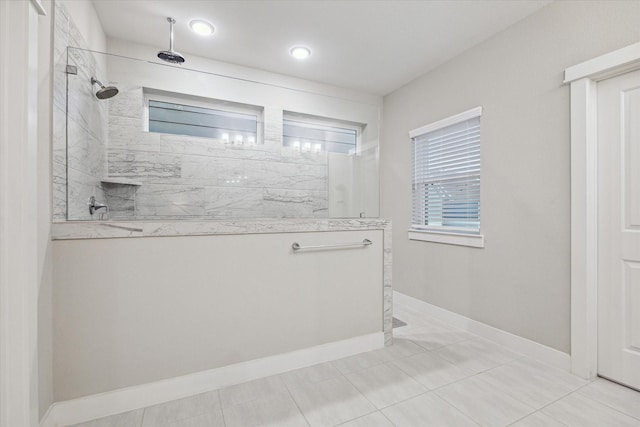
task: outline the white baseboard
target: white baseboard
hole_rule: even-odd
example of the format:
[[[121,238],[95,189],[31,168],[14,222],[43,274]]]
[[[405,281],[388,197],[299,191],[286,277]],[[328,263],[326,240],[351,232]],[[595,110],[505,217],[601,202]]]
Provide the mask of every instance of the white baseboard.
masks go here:
[[[456,313],[441,308],[423,301],[395,291],[393,293],[394,302],[409,307],[443,321],[451,325],[489,340],[497,343],[509,349],[563,370],[570,371],[570,355],[563,352],[533,341],[471,319]]]
[[[223,367],[159,381],[55,403],[49,408],[40,425],[42,427],[58,427],[70,425],[149,406],[264,377],[337,359],[384,347],[384,334],[379,332],[349,339]]]

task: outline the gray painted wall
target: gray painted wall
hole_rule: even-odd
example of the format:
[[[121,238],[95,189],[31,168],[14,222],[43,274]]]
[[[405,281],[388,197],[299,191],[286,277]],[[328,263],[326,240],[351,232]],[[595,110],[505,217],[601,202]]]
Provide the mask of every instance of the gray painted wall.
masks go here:
[[[381,156],[383,215],[394,221],[394,288],[401,292],[479,321],[565,352],[570,352],[570,120],[569,87],[562,84],[564,68],[640,40],[640,1],[564,1],[554,3],[391,94],[385,97]],[[483,109],[481,136],[482,156],[481,227],[486,239],[486,248],[480,249],[407,240],[407,230],[410,225],[411,185],[408,131],[480,105]]]

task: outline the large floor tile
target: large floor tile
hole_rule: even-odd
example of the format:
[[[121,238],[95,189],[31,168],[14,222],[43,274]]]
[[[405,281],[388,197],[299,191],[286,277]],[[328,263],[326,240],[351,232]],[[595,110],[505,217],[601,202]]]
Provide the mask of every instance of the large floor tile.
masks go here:
[[[197,395],[156,405],[145,408],[142,427],[158,427],[167,426],[174,422],[210,413],[216,412],[220,410],[220,402],[217,390]]]
[[[478,373],[509,362],[521,356],[491,342],[477,338],[472,340],[465,341],[435,350],[440,356],[452,363],[464,369]]]
[[[521,357],[523,358],[515,359],[506,366],[512,366],[527,372],[531,375],[538,376],[542,376],[547,380],[556,382],[569,389],[575,390],[590,383],[590,380],[583,379],[567,371],[553,367],[533,359],[526,357]]]
[[[349,374],[345,377],[371,402],[378,408],[383,408],[399,402],[427,391],[427,389],[397,367],[389,364],[383,364],[367,369]]]
[[[286,385],[280,376],[271,376],[224,388],[220,390],[220,397],[223,409],[235,405],[245,403],[255,399],[280,393],[287,393]]]
[[[290,391],[300,409],[311,426],[333,426],[346,421],[351,420],[375,411],[376,409],[345,377],[338,377],[315,384],[307,385]]]
[[[325,363],[319,364],[304,368],[298,369],[281,374],[280,376],[289,389],[300,387],[308,384],[312,384],[342,375],[330,362]]]
[[[556,372],[552,368],[532,361],[519,359],[513,362],[482,373],[478,377],[491,385],[495,390],[508,394],[534,408],[538,409],[562,397],[567,395],[586,383],[576,377],[576,380],[571,380],[572,374]]]
[[[473,421],[439,397],[432,393],[426,393],[382,410],[383,414],[389,418],[396,427],[419,427],[430,426],[455,427],[478,426]]]
[[[391,362],[396,366],[420,383],[429,389],[435,389],[465,378],[474,375],[474,371],[468,370],[455,365],[444,359],[434,352],[425,352]]]
[[[381,412],[375,412],[339,425],[341,427],[395,427]]]
[[[410,308],[411,307],[394,306],[394,316],[406,322],[410,325],[416,324],[417,325],[438,326],[451,329],[459,329],[452,325],[431,315],[427,314],[416,309]]]
[[[379,354],[376,350],[375,350],[336,360],[331,363],[343,374],[345,374],[368,368],[385,362],[385,358]]]
[[[566,427],[565,425],[558,421],[548,416],[541,412],[536,412],[532,414],[525,417],[510,425],[510,427]]]
[[[475,336],[464,331],[430,325],[431,326],[422,326],[397,332],[397,336],[410,340],[427,350],[432,350],[463,341],[475,338]]]
[[[403,308],[393,313],[410,324],[394,330],[394,345],[331,362],[324,363],[229,387],[215,391],[81,424],[73,427],[144,427],[329,426],[358,427],[508,425],[519,427],[598,426],[640,426],[640,393],[602,379],[590,382],[508,350],[500,345],[462,331],[410,308]]]
[[[476,338],[460,344],[467,344],[468,346],[486,354],[495,359],[498,363],[502,364],[510,362],[525,356],[510,350],[492,341],[484,339],[480,337],[476,337]]]
[[[288,393],[253,400],[244,404],[232,406],[224,409],[224,415],[227,427],[305,427],[309,425],[291,397]]]
[[[535,411],[533,408],[514,398],[509,394],[496,390],[493,386],[475,376],[433,391],[438,395],[476,422],[484,426],[503,426],[512,423]]]
[[[640,420],[631,417],[603,404],[589,398],[576,392],[552,404],[541,410],[545,414],[557,420],[570,427],[623,427],[640,426]]]
[[[184,419],[179,420],[171,421],[167,424],[167,427],[225,427],[225,424],[222,412],[220,409],[215,411],[200,415],[195,417]]]
[[[579,390],[580,394],[598,401],[604,404],[633,417],[640,419],[640,392],[634,390],[604,379],[599,379]]]
[[[142,422],[143,414],[143,409],[141,409],[102,418],[83,423],[77,424],[69,427],[140,427]]]
[[[388,362],[426,351],[425,349],[408,339],[400,337],[394,337],[392,345],[383,348],[376,351],[381,360]]]

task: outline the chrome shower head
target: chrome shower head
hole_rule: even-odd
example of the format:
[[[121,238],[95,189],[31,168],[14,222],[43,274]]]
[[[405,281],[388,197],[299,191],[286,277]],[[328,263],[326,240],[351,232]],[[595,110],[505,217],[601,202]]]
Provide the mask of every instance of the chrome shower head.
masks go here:
[[[108,99],[113,97],[118,94],[119,90],[114,86],[110,86],[106,87],[98,80],[94,77],[91,77],[91,85],[97,84],[101,87],[95,94],[98,99]]]
[[[169,50],[165,50],[158,52],[157,56],[161,59],[168,62],[172,63],[181,64],[185,62],[185,58],[178,52],[174,51],[173,46],[174,35],[173,30],[173,25],[177,22],[172,18],[167,16],[167,20],[170,24],[170,46]]]
[[[172,63],[180,64],[185,62],[185,61],[184,57],[180,54],[174,51],[161,51],[157,54],[158,58],[159,58],[165,61]]]

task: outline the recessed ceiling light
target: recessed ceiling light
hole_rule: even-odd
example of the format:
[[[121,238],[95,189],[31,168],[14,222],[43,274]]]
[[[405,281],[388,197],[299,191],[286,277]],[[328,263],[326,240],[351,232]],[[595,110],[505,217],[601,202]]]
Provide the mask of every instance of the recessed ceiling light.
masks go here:
[[[303,46],[295,46],[290,49],[290,53],[294,58],[299,59],[304,59],[310,56],[312,51],[308,48]]]
[[[211,35],[214,31],[214,26],[209,23],[205,21],[201,20],[192,20],[189,25],[194,32],[200,35],[205,36]]]

